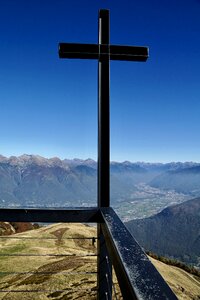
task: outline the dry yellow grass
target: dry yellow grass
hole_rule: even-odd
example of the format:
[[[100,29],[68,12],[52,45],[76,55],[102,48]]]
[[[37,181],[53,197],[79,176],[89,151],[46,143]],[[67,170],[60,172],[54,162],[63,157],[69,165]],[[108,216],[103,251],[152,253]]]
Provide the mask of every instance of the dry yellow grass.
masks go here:
[[[96,228],[82,224],[64,223],[60,223],[51,225],[34,230],[10,236],[9,238],[0,238],[0,254],[33,254],[42,256],[0,256],[0,299],[5,300],[21,300],[25,299],[38,300],[54,300],[79,299],[96,299],[96,274],[85,274],[85,272],[97,272],[97,256],[86,256],[90,254],[97,254],[97,241],[93,244],[91,238],[98,236]],[[150,258],[153,263],[177,295],[180,300],[200,299],[200,282],[191,275],[184,271],[175,267],[169,266],[154,259]],[[29,272],[26,274],[4,274],[1,272]],[[31,292],[18,292],[24,290],[24,291],[39,290],[44,291],[39,293]],[[118,299],[121,299],[119,288],[117,288]],[[61,254],[69,255],[71,256],[52,256]],[[21,237],[28,237],[25,239],[18,239]],[[116,284],[116,278],[114,275],[114,281]],[[12,290],[16,291],[15,293],[9,292]]]
[[[170,266],[163,263],[150,257],[150,259],[159,272],[169,285],[180,300],[195,300],[200,299],[200,281],[194,277],[194,276],[181,269],[174,266]]]
[[[0,256],[0,299],[7,300],[20,300],[27,299],[36,300],[41,299],[45,300],[86,299],[96,299],[97,269],[97,247],[97,241],[92,242],[92,238],[97,236],[97,232],[96,228],[82,224],[64,223],[60,223],[51,225],[34,230],[14,235],[10,237],[0,239],[0,254],[32,254],[37,256]],[[2,274],[2,272],[29,272],[26,274]],[[40,293],[30,292],[34,290],[40,290]],[[94,272],[94,274],[87,274],[84,272]],[[54,255],[68,255],[66,256],[52,256]],[[26,239],[18,239],[21,237],[26,237]]]
[[[3,276],[3,273],[0,279],[0,290],[6,291],[0,293],[0,299],[8,300],[11,299],[34,299],[32,300],[41,299],[73,299],[75,295],[81,299],[96,299],[96,274],[85,274],[84,272],[96,272],[96,257],[87,255],[96,253],[96,242],[93,246],[91,239],[85,239],[77,240],[76,237],[85,238],[83,237],[91,238],[96,236],[96,228],[86,226],[82,224],[62,224],[55,224],[35,230],[14,235],[10,238],[1,240],[1,244],[0,253],[17,254],[24,254],[43,255],[41,256],[1,256],[0,259],[1,272],[32,272],[27,274],[14,274]],[[9,292],[9,290],[20,291],[29,291],[33,290],[50,291],[37,293],[31,292]],[[27,239],[13,239],[13,237],[21,237],[26,235]],[[53,255],[75,255],[73,256],[51,256]],[[60,289],[60,293],[55,291]],[[39,272],[44,274],[37,274]]]

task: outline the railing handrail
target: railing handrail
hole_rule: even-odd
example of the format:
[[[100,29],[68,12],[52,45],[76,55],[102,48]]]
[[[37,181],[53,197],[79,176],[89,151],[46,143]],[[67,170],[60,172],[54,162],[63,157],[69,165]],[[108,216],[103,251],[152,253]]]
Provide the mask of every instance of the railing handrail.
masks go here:
[[[149,299],[156,300],[177,299],[177,298],[147,256],[140,246],[130,233],[113,209],[110,207],[108,208],[102,208],[101,213],[103,220],[102,229],[109,254],[115,270],[122,294],[124,299]]]
[[[96,223],[100,222],[100,211],[98,207],[73,207],[75,208],[67,207],[63,207],[59,208],[55,207],[47,208],[26,208],[18,207],[16,208],[0,208],[0,220],[10,222],[46,222],[50,223],[57,222],[61,222],[84,223]]]

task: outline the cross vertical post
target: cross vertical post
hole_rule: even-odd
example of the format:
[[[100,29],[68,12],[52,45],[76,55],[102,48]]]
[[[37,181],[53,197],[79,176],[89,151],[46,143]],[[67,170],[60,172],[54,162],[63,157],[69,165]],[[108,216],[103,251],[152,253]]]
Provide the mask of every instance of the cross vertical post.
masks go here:
[[[99,49],[98,72],[98,207],[110,207],[110,58],[109,47],[110,41],[109,34],[110,30],[109,25],[109,10],[99,10],[99,39],[98,43]],[[112,265],[109,258],[104,236],[102,231],[101,224],[98,224],[98,251],[97,272],[98,270],[97,278],[98,290],[97,299],[112,300]]]
[[[109,10],[99,10],[99,50],[98,73],[98,207],[110,207],[110,59],[109,46],[110,42],[109,33]]]

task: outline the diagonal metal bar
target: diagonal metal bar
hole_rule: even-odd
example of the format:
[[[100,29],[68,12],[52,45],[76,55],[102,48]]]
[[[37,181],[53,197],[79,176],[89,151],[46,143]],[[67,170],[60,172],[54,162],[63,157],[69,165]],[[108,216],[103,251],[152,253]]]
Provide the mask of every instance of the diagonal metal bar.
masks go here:
[[[177,300],[177,298],[162,277],[155,268],[141,248],[116,214],[112,208],[101,208],[102,217],[104,221],[101,225],[102,231],[105,237],[108,251],[115,269],[115,270],[121,290],[124,299],[135,299],[166,300],[168,299],[173,300]]]

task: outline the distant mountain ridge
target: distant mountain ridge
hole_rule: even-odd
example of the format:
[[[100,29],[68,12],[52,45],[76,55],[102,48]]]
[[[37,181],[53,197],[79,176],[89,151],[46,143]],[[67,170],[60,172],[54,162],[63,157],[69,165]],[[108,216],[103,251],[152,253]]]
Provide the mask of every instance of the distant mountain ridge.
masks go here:
[[[25,206],[87,206],[96,205],[97,199],[97,165],[96,161],[89,159],[84,160],[78,159],[61,159],[57,157],[47,158],[37,155],[29,155],[25,154],[18,157],[12,156],[8,158],[0,155],[0,206],[10,205]],[[150,163],[140,162],[132,163],[128,161],[122,162],[111,162],[110,168],[111,172],[111,197],[114,201],[119,203],[127,199],[132,199],[132,195],[137,189],[138,184],[147,184],[150,186],[168,190],[173,189],[182,192],[190,193],[189,186],[187,190],[184,182],[182,190],[178,182],[175,187],[166,177],[175,174],[187,174],[186,178],[180,178],[180,180],[189,182],[187,176],[191,177],[190,181],[200,176],[200,164],[194,162],[176,163],[174,162],[165,164],[161,163]],[[200,181],[197,180],[192,191],[200,195]],[[197,171],[191,175],[186,171],[190,169]]]
[[[141,246],[143,246],[146,250],[151,251],[159,255],[171,257],[178,259],[186,263],[192,263],[200,267],[200,198],[196,198],[177,205],[168,207],[157,214],[149,218],[133,220],[126,223],[126,225],[130,231],[137,240]]]
[[[63,163],[67,165],[89,165],[96,166],[97,162],[94,160],[90,158],[84,160],[84,159],[75,158],[73,159],[63,159],[63,160],[57,157],[47,158],[43,157],[39,155],[27,154],[22,154],[24,155],[6,157],[2,155],[0,155],[0,162],[6,162],[16,164],[23,164],[30,163],[34,162],[40,164],[44,164],[48,165],[57,164]],[[188,168],[196,166],[200,166],[200,163],[194,162],[175,162],[163,163],[155,162],[157,163],[141,162],[133,162],[127,161],[121,162],[111,161],[111,165],[121,165],[129,167],[133,166],[136,167],[140,167],[146,170],[153,169],[159,169],[172,170]]]
[[[175,190],[178,192],[188,193],[195,194],[200,194],[200,166],[198,165],[194,165],[189,167],[176,169],[174,170],[168,170],[167,172],[163,173],[160,174],[151,181],[150,184],[153,187],[165,189],[170,190]]]
[[[40,156],[30,155],[23,155],[19,157],[1,158],[0,161],[0,198],[2,202],[10,202],[17,205],[31,205],[35,203],[39,204],[42,200],[42,204],[51,206],[58,205],[64,205],[67,200],[78,201],[80,196],[84,200],[92,201],[93,194],[92,191],[96,185],[96,173],[95,169],[85,166],[85,168],[91,172],[87,175],[84,169],[77,166],[72,166],[63,161],[58,158],[47,159]],[[89,188],[90,193],[87,192]]]

